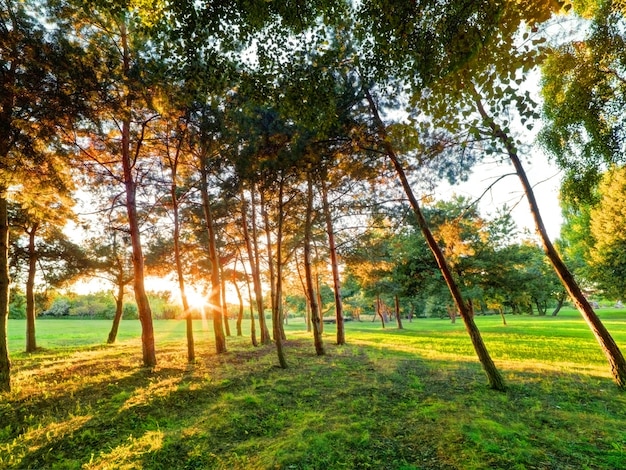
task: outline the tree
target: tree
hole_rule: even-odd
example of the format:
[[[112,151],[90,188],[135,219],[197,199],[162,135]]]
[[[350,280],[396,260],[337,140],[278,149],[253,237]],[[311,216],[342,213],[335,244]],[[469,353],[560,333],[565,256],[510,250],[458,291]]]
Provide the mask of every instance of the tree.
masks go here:
[[[626,40],[624,11],[619,2],[594,0],[587,2],[573,2],[574,9],[580,17],[570,19],[581,23],[590,22],[587,32],[582,39],[579,35],[558,44],[548,50],[547,59],[542,65],[542,94],[544,98],[543,111],[547,122],[539,137],[544,146],[555,158],[557,163],[565,172],[563,191],[565,199],[577,202],[594,202],[594,191],[604,172],[611,165],[624,163],[624,144],[626,124],[622,110],[626,104],[626,58],[623,53],[626,46]]]
[[[589,250],[590,254],[589,265],[593,280],[597,281],[597,285],[606,295],[619,299],[626,299],[626,212],[624,204],[626,192],[626,167],[614,167],[603,176],[598,189],[599,199],[597,206],[593,207],[590,212],[590,228],[593,244]]]
[[[69,125],[70,121],[83,111],[81,96],[92,83],[93,76],[85,66],[70,38],[64,35],[60,27],[56,29],[45,26],[47,9],[40,9],[41,2],[15,2],[4,0],[0,3],[0,218],[0,391],[10,390],[10,364],[6,338],[9,301],[9,287],[8,258],[9,236],[8,211],[10,192],[16,189],[28,171],[49,174],[46,156],[62,134],[60,127]],[[47,24],[52,25],[57,20],[50,20]]]

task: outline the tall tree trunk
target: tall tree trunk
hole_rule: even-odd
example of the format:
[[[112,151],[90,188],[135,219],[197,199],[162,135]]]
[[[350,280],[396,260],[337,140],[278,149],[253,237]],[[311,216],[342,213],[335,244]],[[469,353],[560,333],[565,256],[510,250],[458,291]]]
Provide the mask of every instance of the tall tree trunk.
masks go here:
[[[27,232],[29,236],[28,254],[29,260],[28,275],[26,285],[26,352],[30,353],[35,352],[37,348],[36,341],[35,320],[36,322],[35,301],[34,289],[37,261],[37,256],[35,243],[36,235],[39,224],[35,222],[32,227]]]
[[[270,224],[269,223],[269,215],[267,210],[264,190],[260,190],[259,205],[262,219],[264,224],[266,241],[267,259],[268,270],[270,279],[270,302],[273,325],[273,338],[276,342],[276,335],[279,331],[277,328],[278,326],[275,321],[276,311],[276,277],[274,265],[272,245]]]
[[[209,259],[211,266],[211,285],[209,299],[209,308],[212,315],[215,341],[216,353],[221,354],[227,351],[223,325],[223,315],[222,311],[219,260],[217,252],[217,245],[213,217],[208,192],[208,176],[205,158],[201,158],[200,164],[201,180],[201,195],[206,227],[208,235],[209,251]]]
[[[111,344],[115,343],[119,328],[119,325],[123,315],[123,303],[125,291],[125,285],[126,283],[122,273],[118,278],[117,287],[117,296],[115,296],[116,309],[111,329],[108,336],[107,340],[107,344]]]
[[[503,144],[521,182],[535,224],[536,230],[541,240],[544,251],[565,288],[596,338],[609,363],[611,373],[615,382],[619,388],[626,389],[626,361],[621,351],[612,337],[591,306],[572,274],[566,266],[549,238],[538,207],[534,192],[519,157],[514,141],[488,114],[484,108],[481,98],[476,89],[471,89],[478,110],[484,122],[488,124],[494,138],[498,140]]]
[[[333,224],[328,197],[328,189],[323,177],[321,183],[322,202],[326,225],[326,229],[328,237],[331,266],[333,282],[333,286],[335,305],[335,313],[337,329],[336,330],[336,340],[338,345],[345,345],[345,328],[343,314],[343,309],[340,278],[336,245],[335,240]]]
[[[313,218],[313,177],[309,171],[307,174],[307,205],[305,218],[304,243],[304,266],[306,286],[306,291],[311,311],[311,319],[313,331],[315,351],[318,356],[325,354],[322,336],[321,324],[319,308],[316,293],[314,288],[311,255],[311,245]]]
[[[251,341],[254,347],[258,346],[256,334],[256,329],[254,317],[254,311],[252,290],[250,284],[250,280],[246,268],[245,264],[242,256],[242,265],[244,273],[245,279],[245,284],[247,289],[248,295],[248,301],[250,313],[251,337]],[[244,231],[247,233],[247,230]]]
[[[231,281],[235,289],[238,300],[238,313],[236,322],[236,326],[237,336],[243,336],[242,329],[242,325],[244,313],[244,306],[243,299],[240,288],[237,282],[236,270],[237,264],[237,257],[235,260],[235,264],[232,271]],[[239,256],[242,255],[238,249]]]
[[[228,307],[226,301],[226,281],[223,266],[220,262],[220,270],[221,288],[222,310],[223,319],[224,323],[225,333],[227,337],[231,337],[231,332],[230,328]]]
[[[263,317],[263,293],[261,289],[261,276],[259,272],[258,255],[256,240],[256,224],[253,222],[252,229],[255,240],[254,245],[250,240],[250,234],[248,230],[248,211],[246,201],[246,197],[242,187],[241,194],[241,226],[248,254],[248,259],[252,276],[252,284],[254,287],[254,297],[259,315],[259,327],[261,330],[261,343],[266,345],[269,341],[269,333]],[[254,189],[254,185],[250,190],[250,195],[251,205],[254,205],[254,199],[252,196]],[[255,218],[255,212],[253,209],[251,218]]]
[[[133,103],[133,99],[129,91],[126,100],[126,108],[122,111],[125,115],[122,124],[121,149],[122,162],[126,199],[126,205],[129,227],[129,234],[131,239],[132,253],[134,290],[142,332],[142,343],[143,363],[145,367],[156,367],[156,356],[152,315],[144,283],[144,262],[141,242],[136,199],[136,183],[133,176],[134,165],[141,146],[141,141],[137,142],[134,156],[131,156],[130,143],[131,110]],[[130,73],[130,58],[126,25],[122,22],[120,26],[121,32],[124,76],[128,77]]]
[[[171,166],[172,172],[172,184],[170,189],[170,193],[172,200],[173,220],[174,224],[173,231],[173,239],[175,262],[179,291],[183,308],[183,313],[185,320],[186,327],[187,353],[188,362],[191,363],[195,361],[195,345],[193,331],[193,322],[191,310],[186,293],[186,289],[182,263],[180,244],[180,221],[176,179],[176,162]]]
[[[278,202],[278,223],[277,232],[276,265],[277,272],[275,289],[276,291],[272,297],[272,310],[273,332],[280,367],[284,369],[288,368],[285,356],[283,346],[284,333],[282,317],[282,255],[283,215],[283,203],[284,181],[281,177],[279,185]],[[268,222],[267,212],[265,210],[266,228],[269,229]],[[268,230],[268,247],[270,246],[270,238]],[[268,255],[271,255],[271,250],[268,249]],[[270,257],[269,263],[272,264]]]
[[[265,313],[263,297],[261,288],[260,261],[260,253],[258,243],[258,235],[256,214],[255,187],[253,183],[250,190],[251,202],[251,218],[252,238],[253,256],[255,269],[254,269],[253,273],[255,285],[255,293],[257,301],[257,309],[259,317],[259,322],[261,333],[261,344],[271,344],[271,339],[265,317]]]
[[[463,297],[459,287],[453,276],[450,268],[441,249],[438,245],[425,219],[417,199],[414,194],[404,170],[387,135],[386,129],[381,119],[374,101],[369,91],[365,90],[366,97],[368,101],[386,153],[394,167],[413,210],[420,228],[443,276],[461,316],[480,362],[487,376],[490,388],[504,392],[505,386],[504,380],[491,358],[473,318]]]
[[[8,207],[8,203],[6,197],[6,187],[0,187],[0,392],[7,392],[11,390],[11,363],[9,357],[7,327],[9,311],[9,304],[10,284],[8,256],[9,242]]]

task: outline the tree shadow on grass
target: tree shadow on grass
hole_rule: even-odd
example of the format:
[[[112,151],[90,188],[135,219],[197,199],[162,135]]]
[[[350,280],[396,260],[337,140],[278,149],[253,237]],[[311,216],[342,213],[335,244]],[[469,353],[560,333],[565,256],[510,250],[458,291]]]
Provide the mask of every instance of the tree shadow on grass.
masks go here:
[[[625,468],[626,404],[607,379],[559,373],[508,372],[509,390],[505,393],[489,391],[479,363],[429,360],[409,353],[394,352],[388,355],[378,347],[328,346],[329,355],[316,357],[307,341],[288,342],[289,370],[275,368],[275,353],[271,347],[242,350],[219,357],[208,355],[196,365],[164,367],[153,372],[124,365],[124,376],[109,384],[103,377],[66,396],[61,391],[48,397],[41,394],[13,403],[22,413],[9,419],[23,425],[0,443],[22,438],[34,428],[28,418],[40,410],[54,423],[75,427],[57,432],[43,420],[43,435],[19,449],[24,455],[12,468],[142,468],[263,469],[268,468],[303,469],[365,468],[411,470],[513,468],[575,469],[587,467],[600,469]],[[88,370],[78,369],[73,373],[86,375]],[[76,409],[75,403],[82,403],[82,414]]]

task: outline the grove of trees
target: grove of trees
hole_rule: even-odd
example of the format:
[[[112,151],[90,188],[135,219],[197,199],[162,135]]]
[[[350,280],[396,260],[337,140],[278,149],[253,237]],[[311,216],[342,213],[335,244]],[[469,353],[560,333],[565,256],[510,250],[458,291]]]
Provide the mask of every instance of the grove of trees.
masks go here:
[[[623,198],[625,192],[623,95],[626,81],[623,8],[610,1],[592,0],[576,5],[550,0],[345,1],[330,0],[270,2],[264,1],[0,0],[0,391],[10,390],[11,371],[6,329],[10,308],[23,297],[28,328],[26,351],[35,351],[36,282],[48,290],[93,277],[106,278],[114,288],[114,320],[108,342],[114,342],[131,285],[141,326],[143,366],[154,367],[158,359],[147,275],[174,280],[182,301],[181,317],[187,320],[187,360],[195,361],[192,313],[188,295],[191,286],[205,291],[217,355],[226,352],[230,326],[226,292],[234,288],[238,297],[237,335],[247,310],[254,345],[274,343],[280,367],[289,367],[283,324],[294,308],[304,311],[317,355],[324,355],[323,320],[332,316],[337,325],[336,343],[345,344],[344,318],[368,312],[382,319],[393,314],[400,329],[404,318],[427,315],[460,316],[492,389],[504,390],[506,386],[486,347],[473,317],[483,313],[503,313],[556,314],[568,296],[587,322],[607,358],[616,385],[626,389],[626,360],[583,293],[590,290],[620,299],[626,291]],[[506,206],[481,215],[478,201],[436,191],[440,183],[464,181],[483,164],[497,164],[518,177],[536,224],[536,235],[520,233]],[[561,239],[554,243],[548,236],[523,162],[544,157],[531,143],[533,129],[542,125],[538,141],[565,171],[562,200],[565,222]],[[531,88],[540,70],[542,97]]]

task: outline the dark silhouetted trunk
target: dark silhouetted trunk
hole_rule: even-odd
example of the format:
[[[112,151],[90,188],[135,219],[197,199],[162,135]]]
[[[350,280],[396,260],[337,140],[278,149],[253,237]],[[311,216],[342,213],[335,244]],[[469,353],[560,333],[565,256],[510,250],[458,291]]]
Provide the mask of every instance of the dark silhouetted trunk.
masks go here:
[[[7,392],[11,390],[11,364],[9,356],[7,328],[9,309],[9,290],[10,284],[8,256],[9,242],[8,207],[6,196],[6,188],[0,186],[0,392]],[[0,157],[5,157],[4,153]]]
[[[395,313],[397,324],[398,329],[403,329],[402,321],[400,312],[400,308],[398,295],[396,295],[395,298]]]
[[[276,259],[276,268],[275,291],[272,297],[272,310],[273,332],[280,367],[284,369],[287,368],[287,364],[283,349],[284,333],[282,315],[282,248],[281,250],[283,231],[283,202],[284,182],[281,177],[278,196],[278,217]],[[269,234],[269,220],[266,209],[264,215],[265,220],[268,245],[268,256],[271,256],[271,238]],[[272,262],[270,257],[269,263],[271,267]]]
[[[107,339],[107,344],[111,344],[115,343],[117,336],[119,328],[120,323],[123,315],[123,304],[125,292],[125,288],[126,282],[121,273],[118,278],[117,285],[117,295],[113,298],[115,298],[116,308],[112,326]]]
[[[306,288],[306,292],[311,311],[311,320],[313,332],[315,349],[318,356],[325,354],[322,336],[321,324],[319,307],[316,293],[314,287],[312,266],[311,253],[311,244],[313,220],[313,177],[310,172],[307,175],[307,205],[305,217],[304,238],[304,265]]]
[[[28,254],[29,262],[28,273],[26,285],[26,353],[35,352],[37,348],[36,341],[35,321],[36,323],[35,300],[34,289],[37,261],[37,256],[35,242],[36,235],[39,224],[35,222],[32,227],[27,232],[29,236]]]
[[[261,332],[261,344],[271,344],[271,339],[265,318],[265,313],[264,304],[261,286],[260,263],[260,255],[258,245],[256,215],[255,188],[253,184],[250,190],[251,200],[251,217],[252,239],[251,249],[250,253],[252,254],[251,261],[254,260],[253,273],[254,284],[258,315],[259,315],[259,324]]]
[[[208,176],[205,158],[201,158],[200,162],[201,180],[201,193],[202,203],[208,237],[209,251],[209,259],[211,266],[211,284],[209,298],[209,310],[212,316],[214,331],[216,354],[224,354],[227,350],[223,324],[219,259],[217,252],[217,244],[212,211],[208,193]]]

